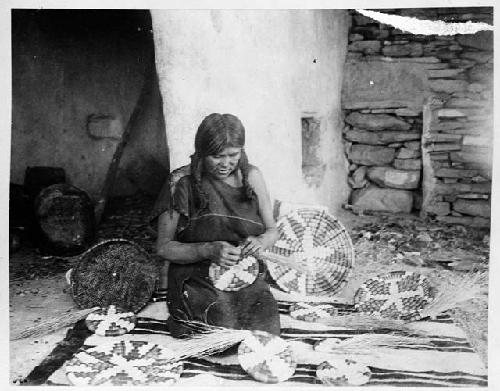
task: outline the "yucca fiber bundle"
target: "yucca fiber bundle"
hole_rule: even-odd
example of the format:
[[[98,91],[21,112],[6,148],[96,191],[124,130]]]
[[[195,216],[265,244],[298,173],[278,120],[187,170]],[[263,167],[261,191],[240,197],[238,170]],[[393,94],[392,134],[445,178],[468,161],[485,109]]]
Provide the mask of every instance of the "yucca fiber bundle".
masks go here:
[[[43,336],[49,334],[67,326],[71,326],[78,321],[84,318],[91,313],[99,309],[99,306],[87,309],[73,311],[55,318],[34,325],[21,330],[15,331],[10,334],[10,340],[15,340]]]
[[[192,357],[198,358],[222,352],[233,346],[238,344],[250,335],[252,331],[246,330],[239,330],[216,326],[197,321],[178,320],[195,332],[189,338],[181,339],[169,343],[168,347],[173,351],[172,356],[172,361],[176,361]]]
[[[480,299],[485,297],[483,291],[488,279],[488,273],[482,272],[472,272],[466,273],[452,280],[445,280],[438,285],[437,293],[432,301],[421,310],[421,318],[428,317],[432,319],[438,315],[447,311],[458,307],[465,302],[475,299]]]

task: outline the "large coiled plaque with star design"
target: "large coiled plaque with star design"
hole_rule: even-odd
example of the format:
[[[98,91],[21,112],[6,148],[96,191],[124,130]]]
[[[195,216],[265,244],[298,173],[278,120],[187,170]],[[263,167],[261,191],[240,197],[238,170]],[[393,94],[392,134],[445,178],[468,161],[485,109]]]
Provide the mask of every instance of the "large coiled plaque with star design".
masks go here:
[[[345,228],[335,217],[323,210],[314,208],[303,208],[292,211],[278,220],[278,228],[280,237],[270,251],[279,255],[288,257],[305,269],[304,273],[277,263],[267,262],[269,273],[283,291],[304,296],[331,296],[340,291],[346,283],[354,264],[354,252],[351,239]]]

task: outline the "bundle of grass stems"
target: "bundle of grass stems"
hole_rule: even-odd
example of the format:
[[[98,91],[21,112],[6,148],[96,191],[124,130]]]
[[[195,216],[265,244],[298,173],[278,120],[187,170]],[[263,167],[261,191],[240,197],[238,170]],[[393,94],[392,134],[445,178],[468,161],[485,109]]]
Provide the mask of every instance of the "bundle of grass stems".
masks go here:
[[[188,338],[177,340],[168,344],[168,348],[172,350],[172,361],[177,361],[192,357],[200,358],[206,356],[223,352],[229,348],[241,342],[252,333],[248,330],[238,330],[217,326],[209,325],[203,322],[187,320],[178,321],[182,323],[196,332]]]
[[[86,316],[100,308],[101,307],[94,307],[92,308],[69,312],[60,316],[34,325],[21,330],[15,331],[10,333],[10,341],[34,337],[39,337],[47,335],[67,326],[73,326],[78,321],[86,317]]]
[[[470,300],[484,298],[483,290],[488,281],[488,277],[487,273],[483,271],[466,273],[453,279],[446,280],[440,283],[435,296],[433,300],[424,308],[419,312],[422,318],[428,317],[433,319],[438,315],[447,311],[458,307],[462,304]]]
[[[337,343],[329,344],[324,344],[317,350],[323,353],[346,354],[352,354],[367,355],[375,354],[381,348],[395,348],[412,346],[412,347],[429,345],[431,341],[430,338],[422,337],[409,337],[391,333],[389,334],[371,334],[357,335]]]

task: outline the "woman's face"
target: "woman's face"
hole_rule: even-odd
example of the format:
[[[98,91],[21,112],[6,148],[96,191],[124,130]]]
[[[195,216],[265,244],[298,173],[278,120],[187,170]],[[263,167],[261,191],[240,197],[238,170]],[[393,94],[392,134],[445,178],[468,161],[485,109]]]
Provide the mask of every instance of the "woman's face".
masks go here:
[[[224,149],[219,153],[215,155],[210,155],[205,158],[205,171],[217,179],[224,179],[228,177],[236,168],[238,164],[241,154],[241,148],[229,147]]]

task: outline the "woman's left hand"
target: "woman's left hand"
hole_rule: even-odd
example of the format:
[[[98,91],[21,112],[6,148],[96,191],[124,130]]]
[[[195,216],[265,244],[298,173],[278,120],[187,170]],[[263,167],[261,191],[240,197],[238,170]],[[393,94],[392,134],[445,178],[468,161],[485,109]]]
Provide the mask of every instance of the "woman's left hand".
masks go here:
[[[243,257],[250,256],[258,257],[263,250],[263,244],[259,238],[254,236],[249,236],[242,245],[241,247],[242,255]]]

